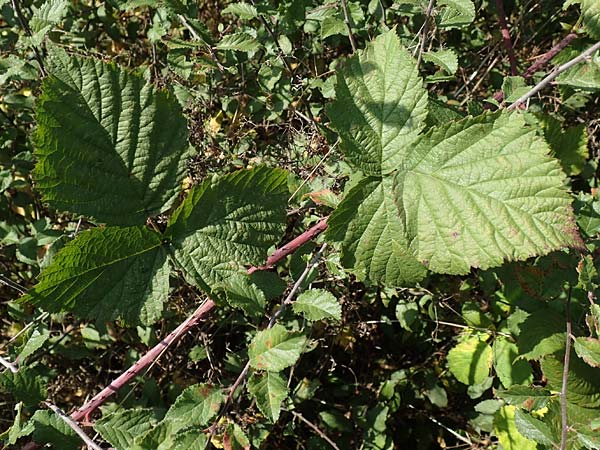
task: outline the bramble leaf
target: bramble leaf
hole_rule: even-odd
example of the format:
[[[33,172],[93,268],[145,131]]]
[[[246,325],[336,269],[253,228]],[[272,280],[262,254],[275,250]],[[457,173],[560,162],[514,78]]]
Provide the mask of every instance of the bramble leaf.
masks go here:
[[[462,28],[472,23],[475,18],[475,6],[471,0],[438,0],[437,5],[444,8],[438,19],[438,23],[441,28],[449,29],[456,28]]]
[[[569,372],[567,384],[567,401],[583,408],[596,408],[600,407],[600,386],[597,381],[600,377],[600,369],[589,366],[572,352],[569,365]],[[563,352],[547,356],[541,360],[541,368],[544,375],[548,380],[548,387],[557,391],[561,391],[563,370],[564,350]]]
[[[89,229],[79,234],[76,239],[68,243],[56,256],[51,265],[44,270],[37,285],[20,300],[36,304],[51,312],[72,311],[79,316],[104,321],[110,321],[120,318],[127,324],[151,324],[161,317],[163,303],[168,299],[169,279],[169,267],[167,261],[167,253],[163,245],[159,234],[144,227],[110,227]]]
[[[94,424],[94,429],[109,443],[118,450],[130,450],[136,437],[145,433],[154,427],[160,419],[160,412],[154,409],[146,408],[141,408],[137,409],[123,409],[104,416]]]
[[[179,395],[174,404],[170,407],[165,416],[164,421],[173,423],[173,432],[189,425],[204,426],[217,414],[224,399],[221,389],[213,387],[207,384],[197,384],[187,388]]]
[[[520,434],[515,424],[515,407],[511,405],[508,405],[501,408],[495,413],[494,420],[494,430],[497,437],[504,450],[537,450],[537,444]]]
[[[415,62],[410,54],[401,45],[394,29],[379,36],[363,51],[348,59],[343,70],[337,71],[336,100],[329,107],[327,111],[333,125],[341,138],[341,146],[347,159],[359,169],[370,175],[378,175],[388,173],[394,170],[405,156],[403,150],[416,141],[419,133],[424,127],[427,114],[427,92],[424,88]]]
[[[34,173],[37,188],[43,193],[44,199],[54,208],[92,217],[99,222],[117,225],[144,224],[148,216],[155,215],[169,208],[176,199],[185,173],[188,150],[186,122],[176,99],[165,92],[157,90],[140,76],[122,70],[115,66],[98,60],[68,56],[64,51],[52,47],[49,58],[51,75],[44,80],[36,108],[37,129],[33,138],[38,161]]]
[[[68,424],[52,411],[46,410],[37,410],[28,423],[33,425],[33,437],[37,444],[45,444],[49,443],[53,444],[55,448],[63,450],[78,450],[81,446],[81,440]]]
[[[330,319],[339,321],[341,318],[342,309],[336,298],[330,292],[320,289],[313,289],[300,294],[292,306],[294,311],[303,315],[308,320],[316,321],[319,320]]]
[[[492,349],[487,343],[476,336],[471,336],[451,349],[447,357],[449,369],[459,382],[468,385],[476,385],[481,383],[488,377],[492,362]]]
[[[596,0],[581,0],[581,9],[584,22],[584,26],[589,35],[594,38],[600,38],[600,3]]]
[[[506,400],[509,404],[521,407],[526,409],[529,411],[540,409],[546,406],[553,397],[550,391],[544,389],[519,385],[515,385],[505,390],[497,390],[496,395],[500,398]]]
[[[288,391],[285,379],[278,372],[264,372],[260,374],[254,373],[248,383],[248,391],[256,398],[258,409],[274,424],[279,418],[282,403],[288,395]]]
[[[285,209],[287,202],[287,172],[277,169],[260,167],[250,170],[241,170],[222,177],[206,181],[192,189],[188,196],[171,217],[165,235],[172,243],[170,250],[176,263],[183,271],[189,281],[209,292],[221,286],[223,281],[233,273],[239,273],[240,265],[257,265],[264,262],[268,248],[278,242],[285,229]]]
[[[521,435],[538,443],[552,447],[558,447],[555,441],[549,426],[542,421],[533,417],[520,409],[516,409],[514,418],[516,427]]]
[[[594,338],[588,337],[579,337],[575,339],[574,348],[579,357],[592,367],[600,367],[600,340]]]
[[[252,341],[248,349],[251,367],[257,370],[264,370],[277,372],[295,364],[303,350],[307,340],[304,336],[289,332],[282,325],[276,324],[271,328],[258,332]]]

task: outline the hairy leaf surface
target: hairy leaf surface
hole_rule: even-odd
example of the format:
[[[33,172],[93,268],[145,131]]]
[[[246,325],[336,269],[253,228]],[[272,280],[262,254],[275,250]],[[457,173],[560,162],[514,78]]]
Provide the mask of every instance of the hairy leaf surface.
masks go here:
[[[185,171],[188,149],[186,123],[177,100],[165,92],[157,90],[140,76],[126,72],[111,64],[88,58],[70,57],[63,50],[53,49],[49,60],[51,75],[44,80],[36,108],[37,129],[34,136],[35,154],[38,160],[34,174],[37,188],[43,193],[44,200],[57,209],[90,216],[99,222],[117,225],[143,224],[149,216],[157,214],[169,208],[177,197]]]
[[[95,423],[94,428],[107,441],[118,450],[128,450],[132,447],[136,437],[145,433],[155,426],[160,419],[160,412],[154,409],[146,408],[141,408],[137,409],[123,409],[103,417]]]
[[[251,170],[243,170],[212,180],[208,180],[192,189],[188,196],[172,216],[165,234],[172,242],[172,256],[191,282],[210,292],[217,287],[235,271],[237,273],[241,265],[259,265],[265,260],[268,248],[279,241],[285,229],[285,208],[287,201],[287,173],[283,170],[261,167]]]
[[[82,317],[104,321],[109,321],[121,318],[126,324],[151,324],[161,317],[163,303],[167,300],[169,284],[169,270],[166,251],[162,244],[160,235],[143,227],[109,227],[90,229],[79,234],[76,239],[68,243],[56,256],[52,264],[42,272],[39,282],[22,300],[31,302],[51,312],[71,311]]]
[[[468,119],[436,128],[422,137],[416,145],[404,151],[408,153],[396,172],[382,178],[367,178],[353,188],[331,217],[328,237],[343,242],[343,264],[362,270],[370,280],[396,286],[403,281],[402,261],[414,272],[414,262],[409,265],[405,260],[415,258],[436,273],[465,274],[473,267],[487,268],[500,265],[505,259],[520,260],[568,246],[580,247],[582,243],[574,223],[568,192],[564,187],[565,177],[557,161],[547,156],[548,147],[525,122],[521,115],[501,112]]]
[[[368,174],[377,175],[390,172],[396,168],[405,155],[403,150],[415,142],[424,126],[427,113],[427,93],[419,76],[416,64],[408,51],[401,46],[394,29],[375,39],[367,48],[348,60],[344,69],[337,72],[336,100],[328,109],[328,114],[342,141],[342,148],[346,157],[359,169]]]

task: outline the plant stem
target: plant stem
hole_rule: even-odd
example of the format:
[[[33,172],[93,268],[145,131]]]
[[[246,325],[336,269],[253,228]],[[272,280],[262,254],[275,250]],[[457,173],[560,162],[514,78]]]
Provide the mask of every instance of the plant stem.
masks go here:
[[[507,23],[503,4],[503,0],[496,0],[496,7],[498,14],[498,19],[500,27],[504,45],[507,51],[509,59],[511,72],[512,77],[517,75],[517,65],[513,45]]]
[[[203,40],[189,22],[186,17],[181,14],[176,14],[179,20],[189,32],[195,40],[204,43],[209,53],[210,58],[216,65],[218,69],[223,74],[225,70],[222,64],[220,63],[211,46]]]
[[[292,288],[280,306],[270,319],[266,329],[271,329],[275,324],[277,319],[283,312],[287,306],[291,304],[296,293],[312,269],[318,262],[323,252],[327,246],[327,244],[323,244],[319,250],[315,254],[307,265],[302,274],[294,284]],[[206,450],[213,437],[216,432],[217,426],[221,418],[225,415],[231,404],[236,390],[241,385],[248,375],[250,367],[250,361],[248,361],[241,372],[238,377],[229,389],[229,393],[224,404],[224,405],[210,428],[210,435],[207,444]]]
[[[554,46],[547,52],[539,57],[534,64],[529,67],[522,75],[524,79],[528,80],[532,78],[534,74],[547,64],[579,36],[575,33],[570,33]],[[499,91],[494,94],[494,99],[498,102],[502,102],[504,99],[504,95],[502,91]]]
[[[18,0],[11,0],[12,7],[22,28],[29,37],[33,37],[33,34],[26,20],[22,13]],[[31,45],[34,53],[35,58],[39,64],[39,68],[40,72],[43,77],[47,76],[47,74],[41,53],[35,45]]]
[[[95,450],[102,450],[102,448],[98,445],[79,427],[77,423],[59,408],[53,404],[47,402],[43,403],[49,408],[63,420],[76,434],[80,436],[83,441],[90,449]]]
[[[215,308],[215,303],[209,299],[197,308],[194,313],[190,316],[158,344],[150,350],[135,363],[100,392],[71,415],[74,421],[89,420],[91,414],[109,398],[117,392],[143,370],[159,358],[166,349],[180,338],[183,334],[203,320],[207,314]],[[259,270],[263,270],[271,267],[301,246],[315,237],[327,228],[326,216],[319,223],[276,251],[268,258],[266,266],[253,267],[248,270],[249,274]]]
[[[89,422],[90,415],[110,397],[116,393],[132,379],[136,376],[145,368],[155,361],[172,343],[176,341],[188,330],[194,326],[204,318],[216,305],[212,300],[208,299],[194,311],[194,313],[190,316],[158,344],[149,351],[126,371],[118,377],[100,392],[71,415],[71,418],[76,421],[80,421],[84,419]]]
[[[515,109],[521,104],[539,92],[549,84],[562,73],[585,60],[594,53],[600,49],[600,43],[599,41],[581,54],[562,65],[557,67],[553,70],[541,81],[528,92],[522,96],[506,109],[510,110]]]
[[[265,270],[270,268],[275,264],[284,258],[293,253],[300,247],[313,239],[327,229],[328,224],[327,223],[328,216],[323,218],[315,225],[280,248],[274,251],[272,255],[268,257],[266,264],[264,266],[252,267],[248,270],[250,274],[258,270]]]
[[[427,9],[425,13],[425,21],[423,25],[422,34],[421,32],[420,42],[417,59],[417,69],[419,65],[420,65],[424,51],[426,41],[428,32],[429,32],[430,20],[435,2],[435,0],[430,0]]]
[[[349,40],[354,54],[357,50],[357,48],[355,40],[353,35],[350,21],[350,17],[348,9],[346,0],[341,0],[341,3],[344,16],[344,22],[348,32],[348,34]]]
[[[17,373],[18,372],[18,368],[12,363],[6,359],[2,357],[0,357],[0,364],[9,370],[13,373]]]
[[[571,321],[570,308],[572,287],[570,285],[569,288],[566,305],[566,345],[563,365],[562,382],[560,397],[561,411],[561,441],[560,450],[565,450],[567,443],[568,426],[567,405],[567,395],[568,375],[570,360],[571,343],[572,325]]]
[[[329,444],[334,450],[339,450],[339,447],[321,430],[314,424],[308,420],[303,416],[295,411],[290,411],[293,416],[297,418],[303,422],[312,429],[315,433]]]

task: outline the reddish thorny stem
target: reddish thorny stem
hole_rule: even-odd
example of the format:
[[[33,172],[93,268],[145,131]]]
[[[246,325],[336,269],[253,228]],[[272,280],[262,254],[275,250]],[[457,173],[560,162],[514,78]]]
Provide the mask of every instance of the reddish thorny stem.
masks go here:
[[[512,77],[517,75],[517,64],[512,41],[506,20],[506,16],[503,4],[503,0],[496,0],[496,6],[498,14],[498,19],[501,31],[503,42],[508,54],[510,65],[511,73]]]
[[[90,400],[71,415],[72,420],[89,422],[91,414],[143,370],[159,358],[163,351],[175,342],[189,330],[203,320],[208,313],[214,309],[216,305],[212,300],[208,299],[190,316],[158,344],[150,350],[128,369]],[[314,226],[274,252],[267,260],[266,265],[258,267],[251,267],[247,273],[252,273],[258,270],[264,270],[269,268],[297,250],[301,246],[313,239],[327,228],[327,216]]]

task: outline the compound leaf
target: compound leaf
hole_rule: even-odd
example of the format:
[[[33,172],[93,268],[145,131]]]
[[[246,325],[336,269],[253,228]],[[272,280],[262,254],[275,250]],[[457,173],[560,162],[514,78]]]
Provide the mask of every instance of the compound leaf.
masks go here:
[[[288,394],[286,381],[279,373],[273,372],[264,372],[260,374],[255,373],[250,379],[248,383],[248,390],[256,399],[258,408],[271,422],[275,423],[279,418],[281,408],[281,404]]]
[[[169,285],[169,269],[167,261],[167,253],[163,245],[159,234],[144,227],[109,227],[91,229],[81,233],[58,253],[50,266],[43,271],[38,283],[22,300],[36,304],[51,312],[71,311],[80,316],[103,321],[109,321],[121,318],[127,324],[151,324],[161,317],[163,303],[167,300]]]
[[[147,217],[167,210],[176,199],[185,173],[188,150],[186,121],[177,100],[166,92],[157,90],[140,76],[123,71],[114,65],[93,59],[68,56],[64,51],[53,48],[49,59],[51,75],[44,80],[36,108],[37,129],[34,136],[35,154],[38,160],[34,173],[37,188],[43,193],[44,200],[57,209],[93,217],[96,221],[116,225],[132,225],[145,223]]]
[[[392,30],[379,36],[363,51],[348,59],[343,70],[337,72],[336,100],[328,109],[328,115],[341,138],[341,145],[347,159],[366,174],[377,175],[390,172],[396,168],[405,155],[404,150],[416,141],[419,133],[424,127],[427,114],[427,93],[419,76],[416,63],[406,49],[402,47],[395,31]]]
[[[171,217],[165,236],[172,241],[171,252],[176,262],[184,272],[188,280],[209,292],[219,287],[234,272],[239,273],[240,264],[257,265],[265,261],[268,248],[278,242],[285,229],[285,207],[287,203],[287,172],[277,169],[259,167],[251,170],[241,170],[225,176],[206,181],[192,189],[188,196]]]
[[[248,351],[251,367],[257,370],[264,370],[276,372],[280,371],[294,364],[298,359],[303,350],[306,343],[306,338],[302,335],[288,332],[284,326],[277,324],[271,328],[258,332],[251,342]]]

